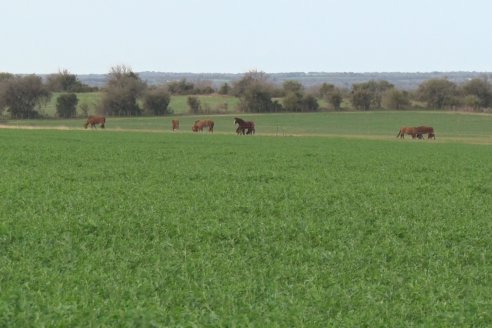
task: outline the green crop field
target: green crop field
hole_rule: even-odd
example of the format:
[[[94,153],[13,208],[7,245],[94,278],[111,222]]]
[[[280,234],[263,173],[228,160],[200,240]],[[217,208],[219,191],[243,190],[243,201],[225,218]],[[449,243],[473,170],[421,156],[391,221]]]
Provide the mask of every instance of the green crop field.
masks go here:
[[[0,326],[23,327],[119,326],[166,327],[349,327],[468,326],[485,327],[492,326],[492,179],[491,116],[427,112],[378,112],[257,115],[244,116],[257,121],[257,136],[236,137],[230,115],[215,116],[217,133],[191,133],[188,125],[197,117],[180,115],[182,130],[171,134],[169,118],[108,118],[107,130],[82,130],[82,120],[12,121],[3,122],[12,129],[0,129]],[[434,125],[438,140],[396,140],[399,125]]]

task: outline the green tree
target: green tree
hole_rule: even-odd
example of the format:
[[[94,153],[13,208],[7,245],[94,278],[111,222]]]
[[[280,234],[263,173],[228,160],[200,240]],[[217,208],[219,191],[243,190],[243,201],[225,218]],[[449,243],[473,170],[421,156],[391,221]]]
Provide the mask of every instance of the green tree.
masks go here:
[[[196,114],[200,113],[201,109],[201,104],[199,98],[194,96],[189,96],[187,99],[187,103],[190,109],[190,112],[194,114]]]
[[[230,93],[231,89],[230,85],[228,83],[224,83],[220,88],[218,92],[219,94],[224,95],[228,95]]]
[[[302,95],[304,92],[304,88],[302,84],[300,82],[291,80],[288,80],[284,82],[283,85],[284,92],[286,95],[294,93],[294,94],[298,94]]]
[[[385,80],[377,81],[372,80],[364,83],[354,84],[353,83],[351,95],[352,104],[358,109],[364,110],[368,110],[372,108],[381,108],[381,104],[382,96],[385,91],[394,87],[392,84]]]
[[[464,96],[475,96],[478,101],[478,105],[476,101],[473,101],[474,105],[473,108],[486,107],[490,107],[492,104],[492,86],[487,80],[483,79],[473,79],[466,82],[462,87],[463,92]],[[468,100],[471,101],[472,97],[469,97]]]
[[[319,95],[321,98],[328,99],[330,95],[334,93],[336,88],[335,85],[326,83],[324,83],[320,86],[319,91]]]
[[[74,93],[69,93],[67,94],[63,94],[58,97],[56,107],[57,115],[62,118],[71,118],[76,116],[76,108],[78,103],[78,99],[76,94]]]
[[[102,114],[111,115],[140,115],[142,111],[138,105],[137,101],[146,89],[146,84],[129,68],[123,65],[121,66],[112,67],[108,75],[108,79],[101,102],[101,107],[98,111]]]
[[[382,106],[387,109],[395,109],[397,110],[407,108],[410,106],[410,100],[408,92],[399,90],[395,88],[388,89],[383,95],[382,102]]]
[[[171,113],[168,107],[171,100],[171,96],[170,95],[165,87],[158,87],[147,90],[144,96],[144,109],[146,113],[153,115],[163,115]]]
[[[2,78],[0,85],[0,105],[3,109],[7,108],[13,118],[36,118],[39,114],[36,109],[40,105],[47,102],[50,98],[51,94],[43,84],[41,77],[34,75],[29,75],[25,76],[11,76]]]
[[[233,95],[237,97],[242,97],[250,88],[254,88],[258,89],[259,87],[271,95],[271,91],[272,87],[268,82],[268,78],[267,74],[261,71],[252,70],[244,74],[244,76],[238,81],[234,83],[232,91]]]
[[[371,107],[371,105],[372,95],[369,90],[361,88],[357,88],[351,91],[351,101],[353,105],[356,109],[361,110],[368,111]]]
[[[272,102],[272,86],[268,81],[268,77],[264,72],[250,71],[243,76],[243,78],[236,82],[233,87],[233,94],[239,98],[239,110],[243,112],[275,112],[283,110],[281,106],[278,102]]]
[[[179,81],[173,81],[168,83],[167,85],[169,92],[173,95],[189,95],[194,93],[195,88],[193,83],[189,82],[188,83],[186,79],[182,79]]]
[[[341,90],[334,85],[332,84],[324,83],[320,86],[318,94],[321,98],[325,100],[336,110],[340,110],[343,99],[343,96]]]
[[[312,95],[304,95],[301,101],[301,111],[304,112],[309,112],[318,111],[319,107],[319,104],[317,98]]]
[[[428,108],[442,109],[448,106],[452,106],[457,104],[457,98],[458,92],[456,84],[446,79],[432,79],[424,82],[420,84],[417,90],[417,94],[419,99],[426,102]]]
[[[337,110],[337,111],[341,109],[341,105],[343,100],[343,97],[340,91],[338,89],[328,96],[328,102],[332,105],[333,109]]]

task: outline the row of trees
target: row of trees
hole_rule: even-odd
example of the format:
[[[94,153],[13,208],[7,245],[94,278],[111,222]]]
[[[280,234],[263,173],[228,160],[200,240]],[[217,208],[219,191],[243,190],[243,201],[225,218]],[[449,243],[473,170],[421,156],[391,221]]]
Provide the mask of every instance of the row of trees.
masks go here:
[[[188,95],[188,105],[192,113],[199,113],[201,109],[197,95],[216,93],[239,97],[239,112],[310,112],[319,110],[320,99],[326,108],[340,110],[343,106],[360,110],[368,110],[384,108],[393,109],[404,109],[418,106],[436,109],[463,107],[477,109],[492,107],[492,85],[485,79],[473,79],[458,85],[446,79],[435,79],[424,82],[414,92],[400,90],[387,81],[370,81],[353,85],[351,89],[341,89],[332,84],[325,83],[318,87],[306,90],[299,81],[286,81],[280,86],[273,84],[264,72],[250,71],[234,84],[225,83],[216,91],[209,82],[192,83],[185,80],[175,81],[159,86],[149,86],[134,72],[127,66],[114,66],[109,72],[106,85],[102,89],[102,98],[95,111],[107,115],[163,115],[171,113],[169,106],[172,95]],[[0,114],[6,110],[13,118],[34,118],[38,116],[38,108],[49,100],[53,92],[61,92],[57,99],[56,107],[58,117],[75,117],[78,101],[76,93],[98,90],[80,82],[76,76],[65,70],[49,76],[43,81],[40,76],[32,75],[20,76],[7,73],[0,73]],[[83,104],[83,112],[88,113],[87,104]]]

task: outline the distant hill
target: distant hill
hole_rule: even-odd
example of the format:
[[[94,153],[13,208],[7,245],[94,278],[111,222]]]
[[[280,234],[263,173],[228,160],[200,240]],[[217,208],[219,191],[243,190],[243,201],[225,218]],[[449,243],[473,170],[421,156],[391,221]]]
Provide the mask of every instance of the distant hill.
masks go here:
[[[280,85],[287,80],[295,80],[301,83],[306,87],[316,86],[325,83],[330,83],[340,87],[351,88],[352,84],[357,83],[366,82],[370,80],[386,80],[393,84],[399,89],[410,90],[416,89],[422,82],[430,79],[445,78],[458,84],[474,78],[481,78],[492,79],[492,72],[453,72],[403,73],[399,72],[379,73],[357,73],[345,72],[337,73],[315,72],[290,72],[288,73],[267,73],[273,83]],[[244,73],[183,73],[161,72],[138,72],[139,76],[150,85],[156,85],[179,80],[185,79],[190,82],[205,81],[211,81],[216,88],[226,82],[230,84],[242,78]],[[101,87],[106,83],[106,74],[93,74],[83,75],[78,75],[80,81],[89,85]]]

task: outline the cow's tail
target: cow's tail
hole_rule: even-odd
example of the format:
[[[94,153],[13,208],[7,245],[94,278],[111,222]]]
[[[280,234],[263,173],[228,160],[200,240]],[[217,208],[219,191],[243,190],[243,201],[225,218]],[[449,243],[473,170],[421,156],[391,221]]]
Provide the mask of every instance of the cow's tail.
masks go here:
[[[396,137],[398,137],[396,138],[400,137],[401,133],[401,131],[400,129]]]

